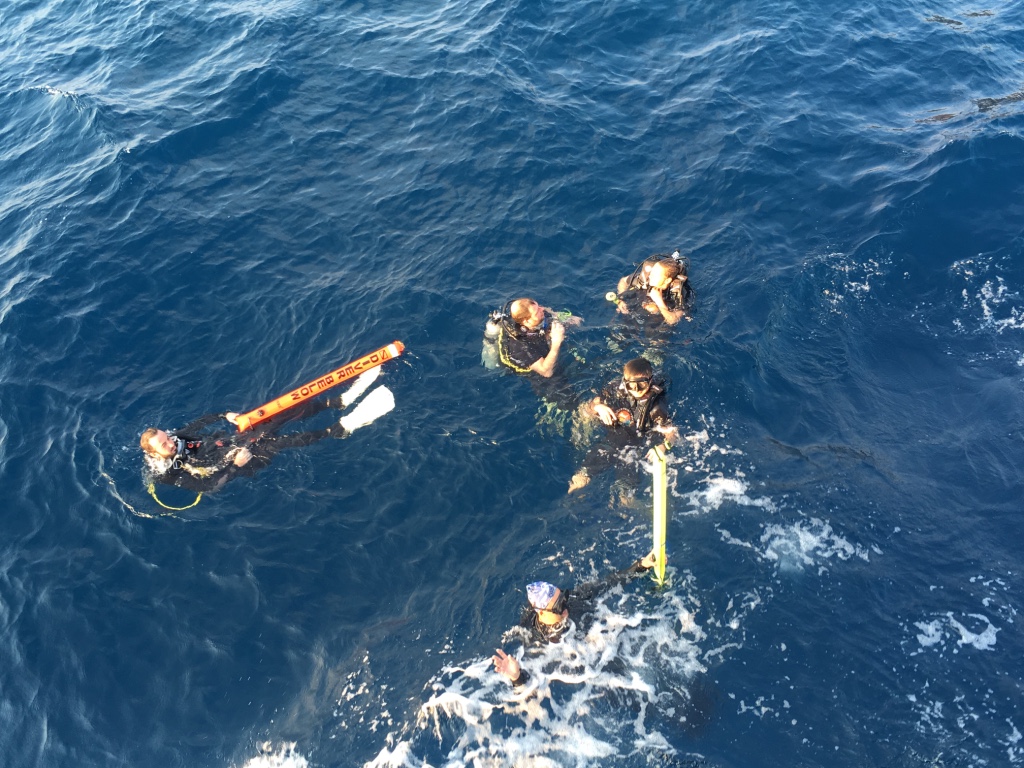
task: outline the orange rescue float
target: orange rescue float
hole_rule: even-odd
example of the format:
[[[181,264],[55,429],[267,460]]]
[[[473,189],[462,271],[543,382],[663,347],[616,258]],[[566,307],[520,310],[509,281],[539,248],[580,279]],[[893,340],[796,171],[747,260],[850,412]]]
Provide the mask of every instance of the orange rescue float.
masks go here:
[[[329,389],[345,381],[401,355],[405,348],[403,343],[397,340],[356,360],[346,364],[247,413],[239,415],[236,422],[239,432],[244,432],[284,411],[320,394]]]

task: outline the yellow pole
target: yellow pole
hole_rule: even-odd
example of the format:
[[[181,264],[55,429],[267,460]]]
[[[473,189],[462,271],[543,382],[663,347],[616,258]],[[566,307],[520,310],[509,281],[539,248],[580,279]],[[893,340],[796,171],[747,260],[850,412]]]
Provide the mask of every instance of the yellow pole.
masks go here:
[[[654,449],[653,468],[653,486],[652,490],[653,500],[653,549],[656,555],[655,578],[659,586],[664,586],[666,561],[667,498],[667,478],[666,457],[664,448],[659,446]]]

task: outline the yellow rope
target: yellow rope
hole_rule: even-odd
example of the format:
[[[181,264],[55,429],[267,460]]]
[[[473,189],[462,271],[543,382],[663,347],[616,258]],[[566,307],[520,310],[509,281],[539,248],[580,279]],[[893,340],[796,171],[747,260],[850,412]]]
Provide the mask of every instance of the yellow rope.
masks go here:
[[[139,517],[151,519],[167,516],[176,517],[172,512],[162,513],[155,515],[144,512],[137,509],[125,499],[121,495],[118,491],[113,478],[102,469],[102,457],[101,462],[100,475],[107,480],[111,490],[112,495],[128,509],[133,514]],[[154,485],[150,482],[149,489],[155,500],[169,510],[176,510],[163,504],[156,498]],[[198,499],[190,506],[194,506],[198,503]],[[187,509],[191,507],[183,507],[182,509]]]
[[[158,504],[166,509],[174,511],[181,511],[189,509],[196,506],[202,497],[202,492],[199,492],[194,502],[189,505],[181,507],[172,507],[165,504],[157,497],[155,490],[155,484],[151,481],[148,485],[148,490],[150,494]]]

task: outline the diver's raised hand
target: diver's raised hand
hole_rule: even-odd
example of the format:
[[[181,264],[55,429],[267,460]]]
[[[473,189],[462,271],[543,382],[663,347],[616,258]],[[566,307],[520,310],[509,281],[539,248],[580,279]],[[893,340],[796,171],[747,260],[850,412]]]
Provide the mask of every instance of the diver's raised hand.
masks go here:
[[[520,666],[517,659],[507,654],[502,649],[496,649],[496,653],[492,658],[494,665],[495,671],[505,676],[509,681],[514,682],[520,677]]]

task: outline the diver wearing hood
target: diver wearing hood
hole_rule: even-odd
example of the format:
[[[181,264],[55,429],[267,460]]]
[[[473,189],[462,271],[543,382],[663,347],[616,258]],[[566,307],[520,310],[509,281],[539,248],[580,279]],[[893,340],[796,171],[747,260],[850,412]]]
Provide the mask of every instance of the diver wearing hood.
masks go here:
[[[531,583],[526,588],[528,603],[524,610],[519,624],[529,631],[529,645],[538,645],[546,643],[558,643],[569,628],[574,625],[585,631],[592,620],[596,598],[616,585],[624,583],[649,570],[656,564],[655,552],[651,552],[625,569],[613,572],[600,581],[585,583],[564,591],[550,583],[541,581]],[[496,653],[492,658],[495,670],[506,677],[514,687],[523,686],[529,677],[521,668],[517,659],[496,648]]]

